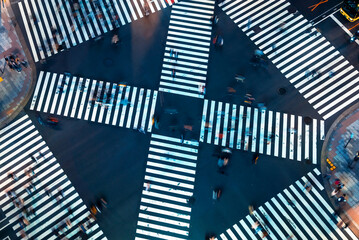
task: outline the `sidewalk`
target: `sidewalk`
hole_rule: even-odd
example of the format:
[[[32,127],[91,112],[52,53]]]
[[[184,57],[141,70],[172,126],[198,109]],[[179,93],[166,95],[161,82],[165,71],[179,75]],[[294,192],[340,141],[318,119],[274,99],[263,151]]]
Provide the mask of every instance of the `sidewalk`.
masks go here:
[[[326,173],[330,173],[331,175],[330,179],[324,179],[325,188],[333,205],[339,212],[344,222],[348,223],[351,230],[359,237],[359,163],[352,170],[347,166],[353,159],[357,151],[359,151],[359,102],[343,113],[333,124],[327,134],[326,140],[323,145],[321,161],[322,161],[321,167],[323,175]],[[331,198],[331,194],[334,189],[334,182],[338,177],[345,186],[340,193],[335,197]],[[342,203],[340,206],[335,203],[336,199],[344,193],[348,196],[347,203]],[[329,170],[329,165],[326,160],[328,159],[333,163],[336,168],[332,171]],[[352,133],[354,134],[354,137],[348,142]]]
[[[0,128],[1,128],[12,120],[23,108],[30,97],[32,90],[31,81],[35,74],[34,73],[35,68],[32,62],[33,61],[28,59],[29,53],[25,54],[23,46],[26,48],[25,42],[18,37],[17,33],[20,33],[19,26],[13,24],[14,19],[10,5],[10,1],[6,1],[6,7],[1,6],[0,44],[0,111]],[[4,57],[12,54],[17,55],[21,60],[23,59],[29,63],[28,68],[22,67],[22,72],[17,72],[16,70],[12,70],[6,65]]]

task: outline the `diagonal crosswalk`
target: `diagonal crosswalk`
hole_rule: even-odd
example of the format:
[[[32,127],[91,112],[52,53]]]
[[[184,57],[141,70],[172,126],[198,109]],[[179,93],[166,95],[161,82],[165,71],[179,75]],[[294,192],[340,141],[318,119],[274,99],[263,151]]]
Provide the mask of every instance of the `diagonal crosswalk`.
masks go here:
[[[33,58],[36,62],[56,54],[63,49],[72,47],[99,36],[112,30],[143,17],[146,15],[146,11],[153,13],[169,6],[179,0],[168,1],[162,0],[130,0],[126,1],[120,0],[80,0],[76,1],[58,0],[51,0],[47,1],[39,0],[23,0],[18,2],[18,5]]]
[[[114,83],[100,81],[81,78],[72,76],[41,71],[38,78],[30,106],[30,110],[42,111],[42,112],[91,121],[100,123],[111,124],[115,126],[137,129],[150,132],[152,131],[152,120],[155,110],[158,92],[147,89],[127,86]]]
[[[318,30],[313,27],[302,15],[297,12],[293,12],[291,4],[285,0],[279,0],[274,2],[261,0],[257,1],[244,1],[226,0],[219,4],[222,9],[238,26],[266,55],[272,62],[319,113],[325,120],[342,110],[359,99],[359,73],[322,35]]]
[[[0,206],[16,235],[24,239],[60,239],[55,234],[54,228],[58,229],[58,233],[61,239],[73,239],[80,234],[80,229],[78,226],[82,224],[87,227],[86,234],[91,239],[107,239],[95,221],[88,218],[90,213],[68,178],[27,115],[25,115],[6,127],[0,130],[0,177]],[[20,225],[22,215],[28,220],[28,224]],[[35,214],[24,213],[30,209],[34,209]],[[65,219],[67,219],[72,223],[66,227]],[[10,178],[8,173],[13,173],[15,179]],[[63,197],[60,195],[59,188],[63,193]]]
[[[215,1],[205,0],[192,0],[188,1],[182,1],[172,7],[163,63],[162,68],[159,91],[199,98],[204,98],[206,78],[207,73],[209,53],[210,49],[212,24],[211,19],[214,13],[214,7]]]
[[[189,199],[192,197],[194,187],[198,146],[198,142],[185,140],[183,142],[179,139],[162,135],[152,134],[149,151],[141,200],[136,232],[136,239],[170,239],[177,240],[188,239],[191,211],[191,207]]]
[[[228,147],[279,157],[293,159],[300,161],[310,159],[314,164],[318,164],[318,151],[317,149],[318,141],[323,141],[325,137],[325,126],[323,120],[312,119],[309,125],[305,123],[305,118],[291,114],[269,111],[264,109],[214,101],[205,99],[204,103],[201,126],[200,137],[200,142],[205,142]]]
[[[217,238],[222,240],[233,239],[243,239],[241,240],[262,238],[269,239],[300,239],[304,240],[308,239],[312,240],[319,239],[340,239],[344,240],[353,239],[358,239],[349,228],[340,228],[338,223],[343,221],[335,213],[333,209],[322,196],[324,188],[318,178],[320,174],[319,170],[315,168],[314,171],[309,173],[277,195],[254,211],[252,215],[248,215],[223,233]],[[256,232],[252,227],[257,221],[260,226]],[[307,191],[304,186],[308,181],[311,186],[311,190]],[[265,232],[269,233],[265,238]]]

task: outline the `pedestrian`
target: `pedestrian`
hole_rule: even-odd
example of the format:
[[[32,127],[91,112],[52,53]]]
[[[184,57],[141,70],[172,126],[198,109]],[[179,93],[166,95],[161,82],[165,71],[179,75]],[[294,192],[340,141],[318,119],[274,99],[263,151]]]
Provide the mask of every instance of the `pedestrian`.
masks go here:
[[[117,46],[119,42],[119,38],[117,34],[114,34],[112,38],[111,43],[116,46]]]
[[[306,190],[307,192],[311,192],[310,191],[312,188],[312,186],[310,182],[308,181],[307,181],[304,186],[304,189],[302,190]]]
[[[253,204],[248,206],[249,214],[252,215],[254,211],[254,207]]]
[[[14,172],[9,172],[8,175],[8,177],[16,181],[18,180],[18,178]]]
[[[214,25],[218,23],[219,19],[217,15],[215,15],[211,17],[212,26],[213,25]]]
[[[214,189],[212,195],[213,200],[218,200],[221,196],[222,189],[221,191],[221,189],[217,187],[217,188]]]
[[[358,161],[359,159],[359,152],[358,150],[350,164],[348,164],[348,167],[351,169],[353,169]]]
[[[339,203],[343,202],[347,202],[347,198],[346,194],[344,194],[338,198],[337,201]]]
[[[151,188],[151,182],[150,181],[146,181],[146,190],[145,188],[146,192],[149,192]]]
[[[294,208],[296,207],[294,202],[290,199],[287,200],[287,201],[290,206]]]
[[[259,157],[259,153],[255,153],[253,156],[252,160],[252,164],[255,164],[256,166],[257,162],[257,161]]]
[[[332,191],[331,196],[332,198],[337,195],[340,191],[338,188],[336,188]]]

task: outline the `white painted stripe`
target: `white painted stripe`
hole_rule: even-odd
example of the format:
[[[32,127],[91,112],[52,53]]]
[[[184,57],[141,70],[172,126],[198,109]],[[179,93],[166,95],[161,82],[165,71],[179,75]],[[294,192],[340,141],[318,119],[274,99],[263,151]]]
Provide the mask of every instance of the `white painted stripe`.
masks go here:
[[[127,108],[127,104],[124,104],[122,107],[122,109],[120,119],[119,126],[122,127],[124,123],[125,116]],[[128,86],[126,86],[126,91],[124,101],[128,103],[129,103],[129,99],[130,87]]]
[[[252,139],[252,146],[251,150],[252,152],[256,152],[257,133],[258,123],[258,108],[254,108],[253,124]]]
[[[313,149],[312,154],[313,164],[317,164],[317,119],[313,119],[313,138],[312,147]]]
[[[149,191],[143,190],[142,193],[143,196],[150,197],[158,199],[163,199],[167,200],[181,203],[186,204],[187,204],[187,200],[184,198],[176,197],[166,194],[161,194],[153,191]]]
[[[242,131],[243,125],[243,121],[244,107],[242,106],[240,106],[240,108],[238,120],[238,127],[237,140],[237,144],[236,148],[239,149],[241,149],[242,133],[243,129]]]
[[[142,116],[141,128],[144,129],[145,129],[145,124],[147,116],[148,108],[149,108],[149,104],[151,92],[152,91],[148,89],[146,93],[145,103]]]
[[[236,117],[237,105],[235,104],[233,104],[232,107],[231,123],[230,130],[230,136],[229,147],[232,148],[234,147],[234,142],[235,126]]]
[[[297,131],[298,135],[297,142],[297,160],[300,161],[301,161],[302,151],[302,137],[303,139],[302,132],[302,117],[300,116],[298,116],[298,127]]]
[[[274,152],[274,156],[278,157],[279,153],[279,139],[280,123],[280,113],[278,112],[276,112],[276,116],[275,129],[275,141]]]
[[[259,210],[263,215],[265,217],[267,221],[272,227],[275,231],[280,237],[281,239],[285,239],[286,238],[284,234],[282,232],[278,227],[277,225],[267,212],[265,210],[261,205],[258,209],[259,209]]]
[[[140,114],[141,107],[143,98],[144,90],[145,89],[141,88],[140,91],[138,102],[136,110],[136,112],[133,128],[136,129],[137,129],[138,125],[138,122]]]
[[[146,214],[140,213],[139,214],[139,218],[150,220],[158,222],[161,222],[166,224],[170,224],[181,227],[185,227],[189,228],[189,223],[185,223],[180,221],[168,219],[168,218],[159,217]]]
[[[244,221],[245,220],[241,220],[239,221],[242,226],[246,231],[248,235],[249,235],[251,239],[257,239],[257,238],[252,232]]]
[[[71,103],[74,90],[77,78],[75,77],[72,78],[72,79],[70,88],[68,96],[66,101],[66,105],[65,110],[63,115],[66,116],[68,116],[68,114],[70,106]]]
[[[27,38],[29,42],[32,54],[34,58],[34,61],[37,62],[39,61],[37,54],[32,37],[31,36],[30,30],[28,24],[24,10],[22,4],[22,2],[19,2],[18,4],[20,12],[24,25],[27,36]]]
[[[274,216],[274,217],[279,223],[282,228],[286,231],[289,236],[292,236],[293,234],[290,229],[287,225],[282,219],[271,205],[267,202],[266,201],[265,205],[268,209]]]
[[[82,97],[81,101],[80,106],[77,117],[79,119],[81,119],[83,111],[85,104],[86,97],[88,92],[89,92],[88,89],[89,89],[90,79],[87,78],[85,82],[85,86],[82,93]]]
[[[103,81],[99,81],[98,88],[96,94],[96,99],[94,99],[94,105],[92,114],[91,119],[92,122],[94,122],[96,118],[97,114],[98,106],[99,106],[98,101],[98,99],[100,99],[101,94],[104,83]]]
[[[270,111],[268,113],[268,125],[267,130],[268,128],[267,135],[267,155],[270,155],[271,154],[272,142],[273,137],[272,139],[273,134],[272,130],[273,118],[273,113],[274,112]]]
[[[245,137],[244,146],[244,150],[247,151],[249,147],[249,142],[250,128],[251,112],[251,107],[247,107],[246,121],[245,130]]]
[[[308,227],[299,215],[294,211],[293,207],[289,205],[287,200],[279,193],[278,196],[282,202],[291,213],[297,220],[301,226],[305,227],[306,232],[311,238],[312,239],[318,239],[313,233],[310,228],[309,226],[310,226],[317,232],[320,237],[320,239],[327,239],[320,229],[312,220],[301,206],[300,204],[295,204],[295,206],[304,218],[310,223]],[[294,203],[296,202],[296,201],[289,191],[286,189],[284,189],[284,192],[290,200]]]
[[[114,107],[113,103],[114,105],[115,96],[116,92],[117,84],[112,84],[112,89],[111,93],[109,106],[110,106],[107,111],[106,117],[105,124],[109,124],[110,122],[110,121],[112,110]]]
[[[265,126],[265,120],[266,112],[265,110],[261,110],[261,115],[260,119],[261,117],[260,130],[260,134],[259,138],[260,136],[259,145],[259,153],[262,154],[263,154],[264,146],[264,142]]]
[[[290,139],[289,148],[290,146],[289,153],[289,157],[292,161],[294,158],[294,138],[296,130],[295,129],[295,116],[293,115],[291,115],[290,124]]]
[[[203,142],[204,141],[205,127],[207,120],[207,116],[208,100],[206,99],[204,99],[203,111],[202,116],[201,123],[200,138],[200,142]]]
[[[92,8],[90,4],[90,1],[85,1],[85,2],[87,6],[87,9],[91,12],[88,15],[92,16],[90,17],[95,27],[97,35],[101,35],[101,31],[99,26],[95,17],[95,15],[92,11]],[[80,2],[82,2],[81,0]]]
[[[227,139],[228,125],[229,109],[229,104],[227,103],[225,104],[225,108],[224,117],[225,115],[224,122],[223,131],[222,146],[226,146]]]
[[[69,89],[69,85],[68,87],[69,81],[69,77],[67,76],[65,76],[65,80],[64,78],[62,82],[59,83],[61,84],[63,83],[64,84],[62,94],[61,92],[61,96],[58,109],[57,111],[57,115],[61,115],[62,110],[64,102],[65,102],[65,98]]]
[[[147,131],[150,132],[152,131],[152,120],[154,117],[154,115],[156,104],[158,92],[155,90],[153,93],[152,102],[151,106],[150,115],[148,123],[148,127]]]
[[[42,82],[42,80],[44,73],[45,72],[41,71],[40,72],[37,82],[33,96],[32,101],[30,106],[30,110],[34,110],[35,104],[37,100],[39,93],[40,86]],[[20,1],[19,5],[21,3]]]
[[[160,146],[162,147],[175,149],[183,151],[185,151],[193,153],[198,153],[198,150],[196,148],[190,147],[186,147],[181,145],[177,145],[166,143],[161,142],[153,140],[151,140],[150,143],[150,145]]]
[[[207,143],[209,144],[211,143],[212,133],[212,128],[214,125],[214,119],[215,105],[215,101],[212,100],[211,103],[210,115],[209,122],[209,128],[207,138]]]
[[[53,101],[53,103],[51,107],[50,112],[52,114],[54,113],[58,97],[60,93],[58,87],[61,86],[61,82],[62,82],[63,75],[60,74],[58,79],[57,82],[55,95]]]
[[[78,102],[80,95],[80,86],[82,86],[83,82],[83,78],[79,78],[79,80],[78,84],[76,88],[76,93],[74,101],[72,108],[70,117],[74,118],[78,104]]]
[[[188,177],[184,175],[176,174],[163,171],[152,169],[150,168],[146,168],[146,172],[148,173],[157,174],[155,175],[160,175],[171,178],[179,179],[191,182],[194,182],[194,177]]]
[[[309,204],[299,193],[294,187],[292,184],[290,187],[291,189],[302,203],[305,205],[311,214],[326,232],[330,237],[332,239],[337,239],[337,238],[333,232],[327,227],[327,224],[322,221],[322,220]],[[333,222],[330,217],[325,212],[322,208],[312,196],[308,193],[309,194],[305,194],[308,198],[309,200],[322,215],[327,221],[331,227],[335,230],[337,227]],[[305,187],[298,181],[296,181],[297,186],[302,189]],[[347,239],[342,233],[341,235],[342,239]],[[302,179],[308,180],[304,177]]]
[[[308,175],[316,185],[321,191],[325,189],[324,188],[321,183],[316,179],[318,178],[314,178],[316,177],[310,172],[309,171]]]
[[[103,121],[104,112],[106,107],[107,103],[106,103],[108,98],[109,98],[108,94],[110,85],[110,82],[106,82],[104,92],[102,101],[99,101],[100,108],[100,112],[99,117],[97,121],[100,123],[104,122]],[[103,94],[99,95],[102,96],[102,95]]]
[[[341,104],[330,112],[323,116],[324,121],[325,120],[332,116],[337,112],[344,108],[345,107],[358,99],[359,99],[359,94],[356,93],[355,95],[351,97],[345,102]],[[335,102],[340,102],[338,101],[342,99],[340,99],[336,99],[339,100]],[[344,97],[343,95],[342,98]],[[356,88],[355,90],[357,90]]]
[[[280,205],[275,198],[273,198],[271,199],[274,204],[275,204],[278,209],[286,219],[292,226],[300,236],[302,240],[306,239],[304,240],[308,239],[306,237],[300,229],[295,223],[292,218],[288,215]]]
[[[309,125],[305,124],[305,160],[308,160],[309,158],[309,136],[310,132]]]
[[[235,240],[238,240],[236,236],[235,236],[231,230],[232,229],[227,229],[226,231],[231,238]]]
[[[40,54],[41,59],[43,59],[45,58],[44,51],[43,52],[41,42],[38,35],[38,34],[31,11],[30,7],[28,3],[28,0],[24,0],[25,7],[27,11],[27,13],[29,17],[29,21],[31,25],[33,33],[34,33],[34,37],[37,45],[38,50]]]
[[[203,98],[205,97],[201,94],[188,93],[188,92],[181,91],[165,88],[160,87],[159,90],[159,91],[166,92],[174,94],[182,95],[192,97]]]
[[[223,234],[220,234],[221,239],[224,240],[228,240],[226,236],[222,233]]]
[[[179,195],[188,196],[192,196],[193,194],[193,193],[188,191],[178,190],[178,188],[167,187],[167,186],[165,187],[158,185],[152,183],[150,189],[163,192],[166,193],[171,193]],[[145,181],[143,184],[144,189],[145,187],[146,189],[147,184]]]
[[[282,140],[282,158],[286,158],[287,142],[287,136],[288,128],[287,130],[288,120],[288,116],[285,112],[283,115],[283,123]]]
[[[186,154],[178,152],[171,151],[163,149],[155,148],[156,147],[151,147],[150,146],[149,151],[158,153],[165,154],[178,157],[185,158],[192,160],[197,160],[197,156],[189,154]]]
[[[186,140],[182,141],[181,139],[177,138],[170,137],[156,134],[152,134],[152,138],[154,138],[170,141],[181,144],[185,144],[193,146],[197,146],[198,148],[199,143],[198,141],[194,141]]]
[[[153,167],[161,168],[167,170],[175,171],[190,174],[195,174],[195,170],[192,170],[185,168],[178,167],[171,165],[164,164],[152,162],[151,161],[147,161],[147,165]]]
[[[236,223],[235,225],[234,223],[233,227],[236,231],[242,240],[247,240],[246,236],[245,236]]]
[[[180,160],[174,158],[170,158],[156,155],[150,154],[148,154],[148,158],[150,159],[154,159],[156,160],[170,163],[175,164],[181,165],[189,167],[196,168],[196,163],[190,162],[187,159],[186,161]]]
[[[48,82],[50,75],[51,74],[47,72],[46,76],[45,77],[45,81],[43,85],[39,101],[37,107],[37,109],[35,110],[40,111],[41,109],[42,104],[44,97],[45,93],[46,95],[46,91],[48,83]]]
[[[137,234],[141,234],[146,235],[152,238],[154,237],[167,240],[184,240],[186,239],[171,236],[163,234],[161,234],[157,232],[152,232],[140,229],[137,228],[136,231]]]
[[[131,100],[130,104],[129,115],[128,113],[126,128],[130,128],[133,112],[134,107],[136,98],[137,91],[137,87],[133,87],[132,96],[130,102]]]
[[[96,80],[92,80],[92,84],[89,96],[88,97],[87,105],[85,113],[84,120],[88,120],[90,110],[92,106],[91,103],[91,101],[93,97],[95,89],[97,82]]]
[[[54,92],[56,92],[56,88],[55,90],[54,88],[56,81],[57,74],[53,74],[52,77],[49,89],[48,88],[48,92],[44,108],[43,107],[43,112],[47,113],[48,109],[50,103],[51,97]]]
[[[164,184],[173,185],[173,186],[185,188],[190,189],[194,189],[194,185],[193,184],[189,184],[181,182],[174,181],[161,178],[154,177],[152,176],[147,176],[146,174],[145,179],[146,180],[152,181],[154,182],[158,182]]]
[[[325,138],[325,124],[324,120],[320,120],[320,140],[324,140]]]
[[[178,205],[165,202],[154,200],[141,197],[141,202],[147,203],[160,206],[162,207],[171,208],[183,211],[190,212],[191,212],[191,208]]]
[[[161,209],[145,206],[141,205],[140,208],[141,211],[154,213],[179,218],[187,220],[190,220],[190,215],[182,214],[183,213],[178,213],[170,211],[168,211]],[[185,222],[184,224],[186,224]]]

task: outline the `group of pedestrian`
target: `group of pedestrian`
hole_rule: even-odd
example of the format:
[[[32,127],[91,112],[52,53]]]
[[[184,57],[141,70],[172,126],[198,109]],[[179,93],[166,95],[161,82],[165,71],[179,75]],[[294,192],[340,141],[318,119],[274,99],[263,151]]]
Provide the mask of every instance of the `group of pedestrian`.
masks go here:
[[[28,67],[28,63],[24,60],[20,60],[20,59],[17,55],[11,54],[11,55],[4,57],[6,64],[10,69],[15,71],[20,72],[22,71],[22,66],[26,68]]]
[[[337,197],[336,202],[338,204],[347,202],[347,196],[344,192],[342,195],[342,189],[344,188],[345,184],[342,183],[340,179],[339,180],[338,178],[334,180],[333,187],[334,188],[331,194],[331,196],[332,198]]]

